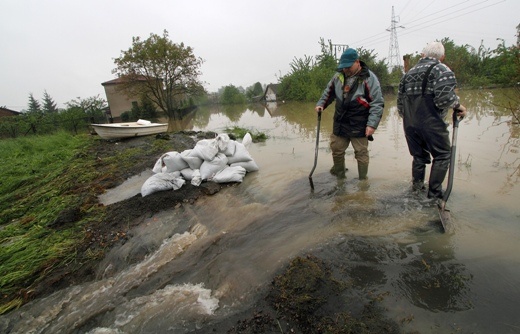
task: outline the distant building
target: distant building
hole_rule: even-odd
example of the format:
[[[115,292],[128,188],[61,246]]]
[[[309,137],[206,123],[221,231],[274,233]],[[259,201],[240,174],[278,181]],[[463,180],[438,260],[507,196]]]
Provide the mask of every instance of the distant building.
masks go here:
[[[106,112],[108,116],[117,121],[121,121],[121,114],[127,111],[131,111],[133,104],[138,103],[140,98],[136,96],[129,96],[122,90],[122,86],[124,82],[124,78],[117,78],[112,80],[101,83],[105,90],[107,100],[109,107]],[[143,76],[142,81],[146,80]]]
[[[15,116],[22,114],[20,113],[22,112],[15,111],[4,107],[0,107],[0,117]]]
[[[279,84],[269,84],[267,86],[263,96],[262,100],[266,102],[274,102],[278,100],[277,94],[278,90]]]

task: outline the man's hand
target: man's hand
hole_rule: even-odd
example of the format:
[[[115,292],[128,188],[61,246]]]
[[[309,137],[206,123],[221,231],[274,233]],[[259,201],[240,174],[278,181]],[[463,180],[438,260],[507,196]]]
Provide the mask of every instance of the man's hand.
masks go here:
[[[319,113],[323,111],[323,107],[321,106],[316,106],[315,109],[316,112]]]
[[[467,114],[466,108],[463,105],[459,104],[459,105],[454,107],[453,109],[457,112],[457,116],[460,117],[465,117]]]
[[[374,134],[375,130],[373,127],[368,126],[366,127],[365,136],[367,137],[372,136]]]

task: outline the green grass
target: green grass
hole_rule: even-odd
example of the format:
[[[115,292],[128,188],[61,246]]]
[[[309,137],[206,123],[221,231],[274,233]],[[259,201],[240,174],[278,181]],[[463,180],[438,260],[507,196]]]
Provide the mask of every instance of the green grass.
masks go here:
[[[91,145],[92,141],[88,136],[74,136],[64,133],[59,133],[52,135],[0,140],[0,214],[0,294],[5,298],[17,293],[21,290],[29,290],[31,285],[58,265],[71,261],[75,255],[75,246],[82,237],[80,223],[60,229],[55,229],[49,226],[65,208],[76,207],[79,203],[78,196],[72,190],[80,182],[88,182],[86,172],[93,169],[84,160],[76,159],[76,154]],[[0,308],[0,314],[20,304],[20,298],[4,300]]]
[[[25,215],[36,207],[41,206],[46,206],[49,201],[59,193],[60,189],[44,187],[51,181],[55,181],[67,166],[68,162],[73,158],[74,152],[87,144],[86,137],[77,136],[75,137],[62,133],[52,136],[34,137],[28,137],[17,139],[8,139],[0,141],[0,159],[2,163],[0,167],[0,210],[1,214],[0,225],[4,225]]]
[[[87,227],[103,221],[105,210],[98,203],[97,196],[104,191],[105,186],[123,175],[125,170],[129,170],[146,157],[155,156],[170,149],[170,142],[163,140],[153,140],[151,146],[127,147],[113,152],[103,149],[108,144],[95,137],[84,135],[73,136],[66,133],[58,133],[51,135],[0,140],[0,315],[25,303],[33,290],[57,269],[73,272],[91,258],[101,256],[102,250],[88,251],[84,254],[78,251],[85,240]]]
[[[248,133],[250,133],[253,142],[262,142],[266,140],[268,136],[264,133],[260,132],[256,130],[238,127],[239,126],[232,126],[234,127],[224,129],[226,133],[229,133],[234,135],[238,138],[242,138]]]

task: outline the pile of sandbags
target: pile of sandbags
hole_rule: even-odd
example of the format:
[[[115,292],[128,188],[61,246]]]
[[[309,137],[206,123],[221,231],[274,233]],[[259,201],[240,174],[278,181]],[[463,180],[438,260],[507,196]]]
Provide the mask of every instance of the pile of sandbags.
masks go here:
[[[180,152],[173,151],[163,154],[156,162],[153,168],[154,175],[146,180],[141,189],[141,193],[143,197],[157,191],[170,190],[177,190],[187,181],[196,186],[200,185],[202,181],[210,181],[218,183],[241,182],[247,172],[253,172],[259,170],[258,166],[248,151],[248,148],[252,141],[251,135],[247,133],[242,140],[242,142],[231,140],[227,134],[219,134],[215,139],[204,139],[197,142],[194,148]]]

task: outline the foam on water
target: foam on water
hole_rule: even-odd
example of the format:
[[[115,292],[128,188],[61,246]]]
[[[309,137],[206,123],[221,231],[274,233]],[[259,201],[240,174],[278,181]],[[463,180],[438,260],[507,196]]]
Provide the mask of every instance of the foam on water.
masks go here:
[[[19,310],[12,313],[2,320],[6,322],[5,327],[12,326],[11,333],[61,333],[80,328],[97,315],[103,313],[116,313],[114,323],[106,327],[127,327],[144,326],[149,323],[148,318],[152,318],[162,310],[166,311],[171,323],[171,317],[177,317],[184,318],[199,314],[211,315],[218,306],[218,299],[211,296],[211,291],[203,288],[202,284],[190,284],[179,286],[168,286],[149,295],[128,299],[127,294],[133,289],[142,284],[161,268],[180,256],[186,249],[207,232],[205,226],[195,225],[191,232],[176,234],[170,238],[164,240],[160,248],[141,262],[128,268],[112,277],[59,291],[50,296],[26,305]]]

